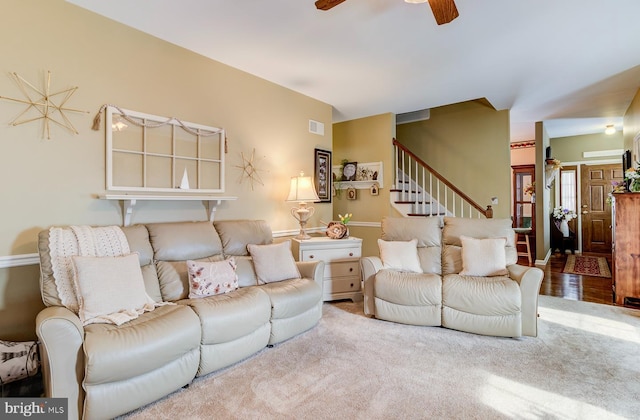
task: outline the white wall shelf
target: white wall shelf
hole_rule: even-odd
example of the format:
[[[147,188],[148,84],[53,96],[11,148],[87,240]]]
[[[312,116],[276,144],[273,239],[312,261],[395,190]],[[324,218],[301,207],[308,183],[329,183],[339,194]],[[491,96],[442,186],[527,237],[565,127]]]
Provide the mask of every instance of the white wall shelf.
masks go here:
[[[108,194],[97,195],[99,199],[121,201],[123,205],[123,226],[129,226],[131,221],[131,217],[135,206],[138,201],[202,201],[208,209],[209,221],[213,221],[217,207],[224,201],[230,201],[237,200],[237,197],[196,194],[189,195],[185,194],[172,194],[160,195],[138,194]]]
[[[352,187],[356,189],[369,189],[376,183],[381,190],[383,187],[383,165],[381,161],[379,162],[371,162],[357,163],[356,180],[350,181],[346,181],[337,180],[337,178],[341,173],[341,165],[334,165],[332,168],[333,176],[335,176],[336,181],[334,181],[334,188],[342,190]],[[375,173],[375,179],[373,179]]]

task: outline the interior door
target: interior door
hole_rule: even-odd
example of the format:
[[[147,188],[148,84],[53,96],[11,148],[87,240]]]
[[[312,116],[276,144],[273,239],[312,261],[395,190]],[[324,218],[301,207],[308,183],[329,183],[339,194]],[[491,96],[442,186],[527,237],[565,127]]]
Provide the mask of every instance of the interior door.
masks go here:
[[[611,233],[611,207],[607,202],[608,194],[613,190],[612,181],[623,181],[622,163],[619,164],[597,165],[582,165],[581,170],[581,203],[582,237],[582,248],[583,252],[611,253],[612,240]]]

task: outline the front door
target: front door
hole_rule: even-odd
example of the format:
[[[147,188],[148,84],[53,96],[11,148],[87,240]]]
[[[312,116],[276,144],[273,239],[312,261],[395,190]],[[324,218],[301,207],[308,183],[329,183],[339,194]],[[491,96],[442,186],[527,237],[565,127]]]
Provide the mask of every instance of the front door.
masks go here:
[[[611,253],[612,242],[611,229],[611,207],[607,202],[608,194],[613,190],[612,181],[623,181],[622,164],[608,164],[606,165],[582,165],[581,170],[581,206],[580,210],[582,223],[582,248],[583,252]]]

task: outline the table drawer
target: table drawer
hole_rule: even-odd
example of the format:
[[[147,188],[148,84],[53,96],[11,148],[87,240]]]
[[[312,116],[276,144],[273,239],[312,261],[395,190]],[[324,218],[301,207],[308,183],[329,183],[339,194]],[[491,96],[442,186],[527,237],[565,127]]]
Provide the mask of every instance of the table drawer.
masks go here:
[[[351,248],[331,249],[304,250],[301,252],[303,261],[331,261],[344,259],[348,259],[359,258],[361,255],[361,249],[358,247]]]
[[[324,291],[323,292],[325,296],[337,293],[350,292],[356,292],[360,290],[360,279],[355,277],[350,278],[346,278],[329,280],[325,280],[323,284]]]
[[[336,277],[357,276],[359,279],[360,273],[359,259],[354,261],[337,262],[325,263],[324,276],[325,278],[332,277]]]

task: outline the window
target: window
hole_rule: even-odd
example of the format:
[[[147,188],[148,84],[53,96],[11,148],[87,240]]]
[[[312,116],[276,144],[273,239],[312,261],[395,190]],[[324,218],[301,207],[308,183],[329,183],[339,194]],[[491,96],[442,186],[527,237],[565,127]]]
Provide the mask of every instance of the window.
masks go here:
[[[224,192],[224,159],[225,133],[223,129],[186,122],[173,118],[155,116],[108,106],[106,110],[107,176],[107,190],[154,192],[200,192],[215,193]]]
[[[567,209],[577,212],[577,173],[576,169],[562,169],[560,172],[560,206]]]

